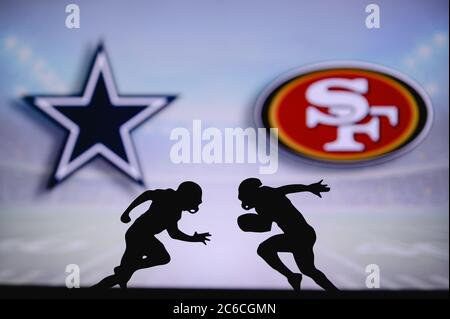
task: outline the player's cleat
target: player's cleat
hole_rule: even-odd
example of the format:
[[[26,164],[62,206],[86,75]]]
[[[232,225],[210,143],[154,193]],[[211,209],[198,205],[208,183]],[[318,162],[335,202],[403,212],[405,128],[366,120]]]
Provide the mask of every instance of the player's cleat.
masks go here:
[[[302,277],[304,277],[300,274],[293,274],[291,278],[288,279],[289,284],[293,287],[294,291],[300,291],[301,289],[301,285]]]

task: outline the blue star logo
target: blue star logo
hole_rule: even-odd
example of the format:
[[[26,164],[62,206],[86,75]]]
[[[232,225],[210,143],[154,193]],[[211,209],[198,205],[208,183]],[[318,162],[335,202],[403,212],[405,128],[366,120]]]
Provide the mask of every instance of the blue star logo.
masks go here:
[[[101,157],[105,159],[131,179],[143,185],[143,176],[131,137],[131,132],[141,124],[173,101],[177,97],[173,95],[122,95],[118,94],[109,62],[104,47],[99,45],[81,95],[56,96],[44,95],[25,96],[25,100],[51,118],[66,130],[67,136],[58,161],[48,185],[53,187],[67,178],[96,157]]]

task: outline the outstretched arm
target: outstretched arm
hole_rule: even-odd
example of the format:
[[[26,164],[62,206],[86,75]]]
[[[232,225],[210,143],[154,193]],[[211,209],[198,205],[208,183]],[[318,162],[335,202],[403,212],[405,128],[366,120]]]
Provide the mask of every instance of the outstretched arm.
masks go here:
[[[288,185],[282,186],[278,188],[283,194],[287,194],[300,192],[304,192],[309,191],[308,186],[309,185],[297,184],[291,184],[293,185]]]
[[[304,192],[307,191],[312,193],[319,197],[321,197],[321,193],[324,192],[329,192],[330,188],[326,184],[322,184],[323,180],[319,181],[319,182],[308,185],[297,184],[284,186],[277,188],[280,190],[285,194],[300,192]]]
[[[137,197],[129,206],[122,215],[121,217],[121,221],[125,223],[127,223],[131,220],[129,215],[132,210],[136,207],[145,202],[153,199],[153,191],[151,190],[147,190]]]
[[[183,241],[190,242],[203,242],[206,246],[206,241],[211,241],[208,237],[212,236],[208,233],[200,233],[200,234],[196,232],[191,236],[186,234],[180,230],[179,229],[177,224],[175,224],[167,228],[168,233],[171,238]]]

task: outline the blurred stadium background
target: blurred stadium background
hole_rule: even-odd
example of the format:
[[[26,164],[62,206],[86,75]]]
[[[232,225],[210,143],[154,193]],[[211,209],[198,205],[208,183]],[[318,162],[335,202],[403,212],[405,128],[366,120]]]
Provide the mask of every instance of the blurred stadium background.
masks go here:
[[[448,1],[379,1],[383,26],[378,30],[367,30],[364,24],[366,2],[353,0],[339,3],[332,1],[229,1],[223,2],[191,1],[76,1],[81,10],[81,29],[71,30],[65,28],[65,3],[50,1],[6,1],[0,4],[0,284],[64,285],[66,264],[79,264],[81,271],[81,285],[88,286],[96,283],[119,263],[124,247],[123,235],[128,225],[120,224],[119,217],[130,201],[144,189],[133,184],[103,160],[97,159],[51,191],[45,188],[63,138],[63,131],[20,99],[23,94],[66,94],[78,92],[97,43],[104,41],[120,93],[178,93],[180,98],[134,132],[133,136],[148,188],[176,187],[182,180],[196,180],[204,188],[204,202],[198,215],[183,217],[179,227],[187,232],[208,231],[214,235],[209,246],[173,241],[164,233],[158,236],[165,244],[173,260],[167,266],[136,272],[130,286],[188,288],[260,288],[289,289],[288,284],[256,255],[256,247],[269,234],[246,234],[237,229],[236,218],[242,211],[236,197],[238,183],[246,177],[257,175],[257,165],[177,165],[169,162],[170,132],[174,127],[191,127],[193,119],[201,119],[204,127],[249,127],[255,99],[264,86],[287,70],[318,61],[353,59],[379,63],[400,71],[420,83],[432,98],[435,115],[432,131],[420,146],[398,159],[363,168],[341,169],[312,166],[280,153],[278,174],[261,176],[264,183],[275,186],[297,182],[307,184],[324,178],[332,190],[322,200],[307,194],[292,195],[291,199],[315,228],[318,235],[316,246],[317,265],[342,289],[365,289],[366,264],[379,264],[381,271],[381,287],[387,289],[449,289],[449,241],[448,224],[449,188]],[[305,279],[304,288],[317,289],[309,279]],[[295,266],[291,257],[282,255],[291,268]],[[142,208],[131,215],[138,216]]]

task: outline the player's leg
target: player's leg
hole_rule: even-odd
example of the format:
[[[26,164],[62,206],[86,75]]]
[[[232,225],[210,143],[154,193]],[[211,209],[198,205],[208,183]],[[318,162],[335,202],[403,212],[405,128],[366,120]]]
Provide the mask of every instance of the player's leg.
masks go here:
[[[119,279],[119,284],[122,288],[126,288],[128,282],[136,270],[166,264],[170,261],[170,256],[161,242],[154,237],[150,237],[145,240],[145,242],[137,242],[129,240],[127,242],[127,248],[121,261],[121,265],[115,268],[115,272]]]
[[[120,266],[114,268],[114,274],[106,277],[91,288],[98,288],[102,289],[111,288],[119,284],[122,288],[126,288],[127,283],[131,277],[134,271],[132,265],[134,263],[138,260],[138,254],[136,250],[127,242],[127,247],[121,260]]]
[[[118,284],[118,278],[115,274],[106,277],[103,279],[98,283],[91,287],[93,288],[104,289],[111,288]]]
[[[322,288],[327,291],[338,291],[339,289],[319,270],[315,267],[314,262],[314,255],[312,245],[309,247],[302,247],[298,249],[293,252],[294,258],[301,272],[312,279]]]
[[[127,240],[126,244],[127,246],[124,254],[122,257],[121,262],[119,266],[114,268],[115,275],[117,278],[117,284],[119,284],[121,288],[126,288],[128,282],[131,278],[134,272],[139,268],[137,266],[142,255],[141,253],[142,249],[135,242]]]
[[[259,256],[265,260],[267,264],[280,273],[286,277],[291,285],[295,290],[299,290],[302,278],[301,274],[294,273],[287,267],[283,263],[279,257],[277,252],[283,252],[290,251],[290,247],[289,242],[284,234],[279,234],[271,237],[259,245],[257,252]]]
[[[142,252],[142,256],[136,266],[139,269],[147,268],[165,264],[169,263],[171,259],[169,254],[163,244],[159,240],[153,237],[146,242],[146,247]]]

